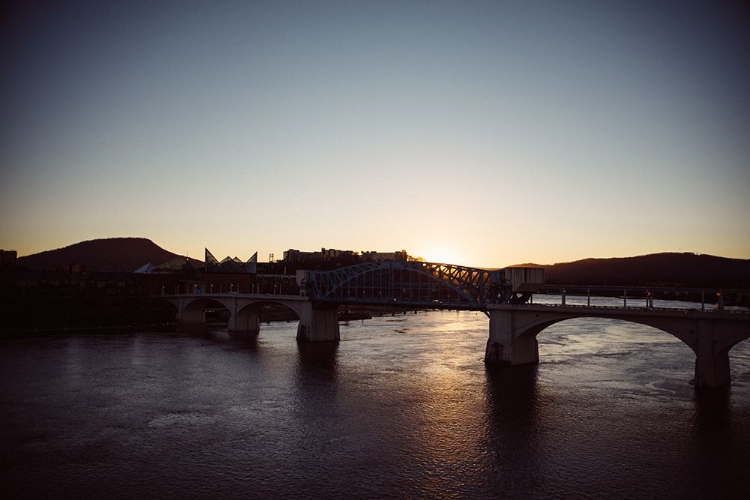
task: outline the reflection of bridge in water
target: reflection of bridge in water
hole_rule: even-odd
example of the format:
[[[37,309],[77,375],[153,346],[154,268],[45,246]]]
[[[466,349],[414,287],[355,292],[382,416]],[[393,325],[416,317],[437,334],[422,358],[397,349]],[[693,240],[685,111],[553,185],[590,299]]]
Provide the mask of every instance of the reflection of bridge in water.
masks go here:
[[[489,318],[489,336],[485,356],[486,363],[514,365],[539,362],[537,335],[548,326],[567,319],[584,317],[607,318],[634,322],[654,327],[675,336],[690,347],[696,355],[695,384],[700,387],[716,387],[730,383],[729,351],[734,345],[750,337],[750,311],[663,309],[653,308],[647,298],[646,307],[608,307],[564,305],[549,305],[531,304],[528,300],[543,282],[543,270],[532,268],[510,268],[503,270],[486,270],[446,264],[402,261],[388,261],[360,264],[330,271],[308,271],[300,284],[300,295],[219,293],[176,294],[163,297],[177,307],[177,321],[182,324],[205,324],[205,309],[219,305],[229,311],[228,329],[232,332],[246,332],[256,335],[260,330],[259,314],[262,307],[270,303],[284,304],[299,316],[297,339],[301,341],[335,341],[340,339],[337,311],[339,305],[381,306],[428,309],[453,309],[483,311]]]

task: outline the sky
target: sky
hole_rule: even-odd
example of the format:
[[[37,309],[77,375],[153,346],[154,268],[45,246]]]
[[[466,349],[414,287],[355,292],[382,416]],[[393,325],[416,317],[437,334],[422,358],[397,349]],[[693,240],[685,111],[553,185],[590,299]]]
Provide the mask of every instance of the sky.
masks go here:
[[[169,251],[202,259],[205,246],[216,256],[280,258],[285,249],[401,250],[429,260],[479,267],[496,267],[524,263],[550,264],[592,257],[621,257],[663,252],[691,252],[749,259],[750,250],[750,7],[740,2],[632,1],[501,2],[485,1],[165,1],[51,1],[10,2],[1,9],[0,66],[0,247],[26,255],[96,238],[145,236]]]

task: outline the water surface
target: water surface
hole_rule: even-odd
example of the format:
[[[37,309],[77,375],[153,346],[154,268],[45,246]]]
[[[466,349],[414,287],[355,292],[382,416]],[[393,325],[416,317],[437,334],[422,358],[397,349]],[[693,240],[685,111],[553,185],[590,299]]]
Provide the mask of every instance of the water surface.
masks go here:
[[[0,465],[3,488],[14,498],[66,497],[253,498],[282,497],[335,498],[750,498],[750,341],[731,350],[732,386],[726,390],[696,392],[690,382],[695,357],[689,348],[668,334],[637,324],[598,319],[567,320],[539,334],[541,365],[488,370],[483,362],[489,320],[481,313],[444,311],[401,314],[342,324],[340,343],[296,344],[296,322],[264,324],[256,339],[233,339],[222,328],[190,333],[67,334],[6,339],[0,345]]]

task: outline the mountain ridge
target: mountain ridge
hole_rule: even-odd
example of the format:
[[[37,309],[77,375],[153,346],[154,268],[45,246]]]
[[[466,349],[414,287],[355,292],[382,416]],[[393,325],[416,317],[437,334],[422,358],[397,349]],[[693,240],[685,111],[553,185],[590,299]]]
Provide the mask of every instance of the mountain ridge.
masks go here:
[[[750,288],[750,260],[727,258],[704,254],[666,252],[630,257],[606,258],[589,258],[576,261],[544,266],[547,282],[552,284],[591,285],[622,285],[735,288]]]
[[[157,245],[149,239],[140,237],[116,237],[90,240],[84,241],[53,250],[49,250],[17,258],[17,264],[32,269],[44,269],[51,270],[59,268],[67,268],[72,265],[83,265],[90,271],[105,272],[131,272],[148,263],[157,265],[182,256],[168,251]],[[203,264],[195,259],[188,259],[194,266]]]

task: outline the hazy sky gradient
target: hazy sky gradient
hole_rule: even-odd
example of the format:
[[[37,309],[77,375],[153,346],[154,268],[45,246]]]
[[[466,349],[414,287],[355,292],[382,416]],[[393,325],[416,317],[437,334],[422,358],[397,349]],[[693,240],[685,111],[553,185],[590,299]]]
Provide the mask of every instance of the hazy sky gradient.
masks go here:
[[[681,250],[750,259],[750,13],[742,4],[674,1],[492,2],[94,2],[26,2],[3,8],[0,80],[0,246],[24,255],[100,237],[143,236],[174,252],[201,258],[205,245],[219,258],[229,255],[246,259],[258,250],[261,262],[288,249],[407,250],[410,254],[468,265],[494,267],[526,262],[546,263]]]

